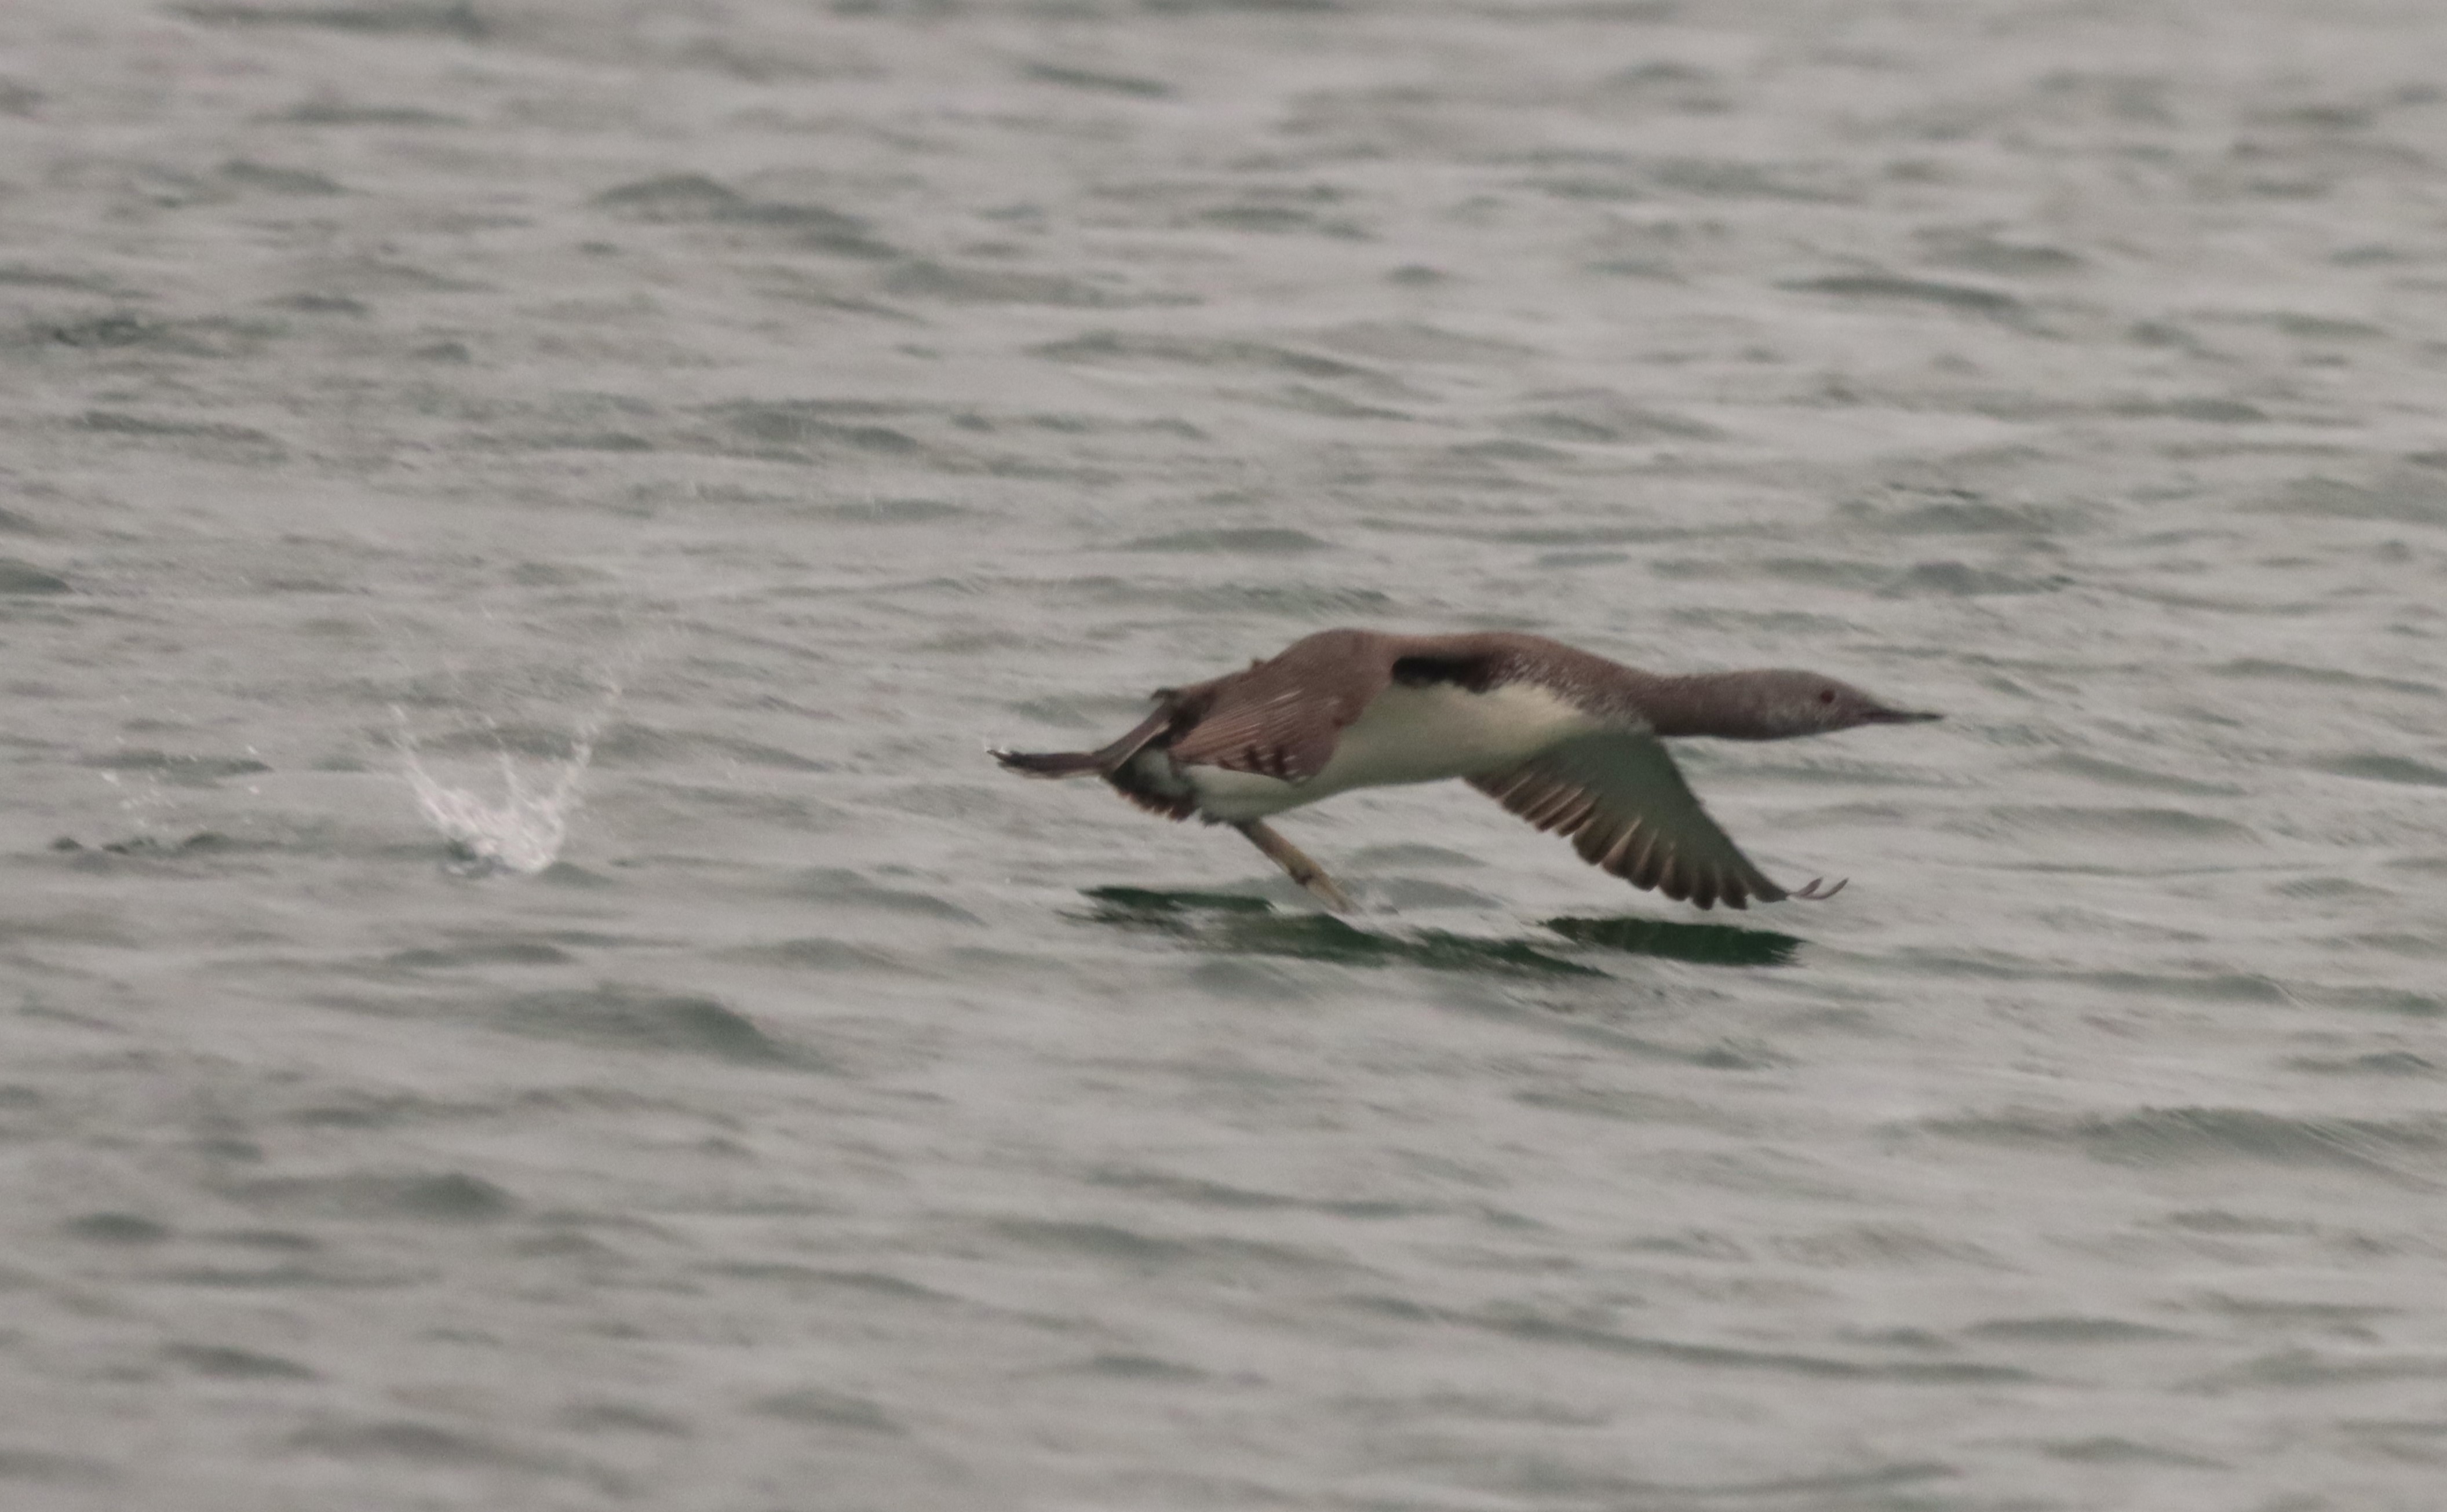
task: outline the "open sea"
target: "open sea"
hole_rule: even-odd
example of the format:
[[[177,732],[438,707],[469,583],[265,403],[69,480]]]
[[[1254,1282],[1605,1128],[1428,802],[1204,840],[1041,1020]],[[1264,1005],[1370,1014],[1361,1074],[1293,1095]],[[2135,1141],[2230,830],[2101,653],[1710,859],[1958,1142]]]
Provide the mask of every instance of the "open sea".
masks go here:
[[[2447,9],[2429,0],[7,0],[0,16],[0,1503],[14,1512],[2437,1512],[2447,1487]],[[1537,631],[1655,671],[1806,666],[1948,719],[1782,745],[1684,745],[1694,786],[1772,876],[1850,878],[1835,900],[1709,915],[1626,888],[1460,784],[1353,794],[1281,822],[1363,905],[1329,917],[1232,832],[1155,822],[1097,785],[1016,782],[982,747],[1076,748],[1119,733],[1156,686],[1209,677],[1330,626]]]

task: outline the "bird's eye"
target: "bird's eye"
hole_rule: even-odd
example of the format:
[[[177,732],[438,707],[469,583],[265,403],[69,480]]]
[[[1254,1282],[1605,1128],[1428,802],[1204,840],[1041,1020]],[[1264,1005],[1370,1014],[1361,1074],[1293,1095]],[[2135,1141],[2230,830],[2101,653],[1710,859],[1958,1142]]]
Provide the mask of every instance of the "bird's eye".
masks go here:
[[[1832,690],[1822,690],[1818,696],[1818,701],[1823,704],[1831,704],[1835,700],[1835,695]]]

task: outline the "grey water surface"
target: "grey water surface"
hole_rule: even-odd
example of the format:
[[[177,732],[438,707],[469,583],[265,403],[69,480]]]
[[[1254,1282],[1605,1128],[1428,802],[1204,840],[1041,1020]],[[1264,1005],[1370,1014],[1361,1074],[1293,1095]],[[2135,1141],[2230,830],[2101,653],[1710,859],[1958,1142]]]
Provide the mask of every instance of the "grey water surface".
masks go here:
[[[2447,1492],[2447,9],[2415,1],[853,0],[10,0],[0,11],[0,1496],[9,1509],[2429,1509]],[[980,747],[1084,746],[1125,728],[1146,694],[1337,626],[1531,629],[1657,670],[1800,664],[1949,716],[1944,724],[1683,754],[1712,810],[1775,877],[1849,876],[1834,901],[1708,916],[1622,886],[1461,785],[1357,794],[1282,822],[1365,905],[1328,918],[1233,834],[1155,822],[1094,785],[1018,783]]]

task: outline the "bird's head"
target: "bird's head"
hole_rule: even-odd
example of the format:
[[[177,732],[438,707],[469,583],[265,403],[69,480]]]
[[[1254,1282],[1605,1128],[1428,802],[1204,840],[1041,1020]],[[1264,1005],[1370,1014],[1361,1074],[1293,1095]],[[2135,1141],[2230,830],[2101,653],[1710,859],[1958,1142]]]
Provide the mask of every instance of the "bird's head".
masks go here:
[[[1897,709],[1852,686],[1818,673],[1786,668],[1709,674],[1678,680],[1688,690],[1671,728],[1660,728],[1660,733],[1717,736],[1721,738],[1773,740],[1833,732],[1865,725],[1917,723],[1940,719],[1942,714]]]

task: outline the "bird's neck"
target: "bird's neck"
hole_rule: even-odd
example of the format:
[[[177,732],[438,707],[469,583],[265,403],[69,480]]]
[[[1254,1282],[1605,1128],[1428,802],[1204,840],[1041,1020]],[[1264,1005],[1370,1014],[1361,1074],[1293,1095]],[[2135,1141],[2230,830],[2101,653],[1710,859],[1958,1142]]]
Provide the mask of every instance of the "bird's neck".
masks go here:
[[[1724,671],[1670,676],[1648,675],[1639,694],[1641,709],[1660,737],[1706,737],[1747,740],[1780,739],[1787,731],[1769,725],[1769,709],[1750,671]]]

